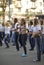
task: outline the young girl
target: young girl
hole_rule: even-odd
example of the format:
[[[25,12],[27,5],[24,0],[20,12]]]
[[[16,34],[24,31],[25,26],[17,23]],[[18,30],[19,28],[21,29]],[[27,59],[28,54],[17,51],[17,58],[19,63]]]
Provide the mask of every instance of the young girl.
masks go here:
[[[11,27],[12,31],[11,29],[12,34],[11,37],[11,41],[13,42],[13,46],[15,46],[15,40],[14,36],[15,38],[14,27],[14,22],[12,22],[11,24],[12,26]]]
[[[24,19],[21,19],[20,31],[21,35],[21,39],[22,45],[24,52],[22,55],[22,57],[26,57],[27,55],[26,43],[27,37],[26,27],[26,23]]]
[[[2,46],[2,37],[3,33],[2,35],[3,29],[3,27],[1,21],[0,24],[0,46]]]
[[[41,46],[40,42],[41,32],[41,28],[39,24],[38,25],[38,20],[36,19],[34,19],[34,23],[33,32],[32,38],[36,38],[37,46],[37,59],[33,60],[34,61],[40,61],[41,59],[41,53],[40,44]]]
[[[32,19],[29,24],[29,30],[28,28],[29,32],[29,40],[31,48],[28,50],[31,50],[29,51],[34,50],[35,44],[35,40],[36,39],[32,38],[33,26],[33,24]]]
[[[15,43],[17,51],[19,51],[19,46],[18,42],[19,32],[19,26],[18,19],[16,17],[14,20],[14,31],[15,37],[14,35],[15,41]]]
[[[44,55],[44,25],[43,20],[40,21],[42,33],[42,38],[41,49],[41,50]]]
[[[5,22],[5,34],[4,41],[7,47],[5,48],[9,48],[10,36],[10,29],[9,22]]]

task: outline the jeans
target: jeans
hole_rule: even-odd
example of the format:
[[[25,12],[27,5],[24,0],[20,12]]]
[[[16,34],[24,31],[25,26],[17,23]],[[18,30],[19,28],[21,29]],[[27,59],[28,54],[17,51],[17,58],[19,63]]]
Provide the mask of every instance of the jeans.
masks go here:
[[[38,36],[36,36],[37,48],[37,59],[40,60],[41,60],[41,52],[40,45],[41,47],[40,41],[40,37]]]
[[[12,33],[11,39],[14,45],[15,45],[15,33]]]
[[[22,46],[22,38],[21,40],[22,34],[19,34],[19,41],[21,48]]]
[[[24,53],[27,54],[26,46],[27,34],[22,34],[21,38],[22,40],[22,46],[24,50]]]
[[[4,41],[7,47],[9,47],[10,37],[9,33],[8,35],[7,33],[4,38]]]
[[[34,49],[35,45],[35,40],[36,39],[32,38],[32,34],[29,35],[29,40],[31,48],[32,49]]]
[[[41,51],[44,52],[44,33],[42,36],[41,48]]]
[[[19,46],[18,41],[19,33],[17,32],[15,32],[15,43],[17,51],[19,51]]]

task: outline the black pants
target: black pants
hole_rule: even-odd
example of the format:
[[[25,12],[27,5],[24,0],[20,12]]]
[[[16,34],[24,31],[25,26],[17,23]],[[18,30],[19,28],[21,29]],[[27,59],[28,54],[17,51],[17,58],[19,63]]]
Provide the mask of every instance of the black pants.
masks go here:
[[[4,39],[5,33],[6,32],[2,32],[2,41]]]
[[[0,32],[0,46],[2,46],[2,32]]]
[[[40,41],[40,37],[38,36],[36,37],[37,47],[37,59],[40,60],[41,60],[41,55],[40,44],[41,46]]]
[[[24,50],[24,53],[27,54],[26,46],[27,34],[22,34],[21,39],[22,37],[22,46]]]
[[[19,41],[21,48],[22,46],[22,37],[21,39],[22,35],[23,34],[19,34]]]
[[[8,34],[6,34],[4,40],[5,43],[7,47],[9,47],[10,37],[10,35]]]
[[[18,41],[19,33],[17,32],[15,32],[15,43],[17,51],[19,51],[19,46]]]

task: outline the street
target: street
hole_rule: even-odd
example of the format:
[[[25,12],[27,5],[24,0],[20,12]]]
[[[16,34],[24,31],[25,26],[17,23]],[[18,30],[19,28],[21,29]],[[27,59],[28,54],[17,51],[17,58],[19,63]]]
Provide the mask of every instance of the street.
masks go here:
[[[0,47],[0,65],[44,65],[44,55],[42,55],[42,57],[41,62],[33,62],[33,59],[35,59],[36,53],[36,49],[35,47],[34,51],[29,51],[29,43],[27,43],[27,57],[21,57],[21,55],[23,51],[22,47],[21,49],[20,47],[20,51],[17,51],[14,45],[14,48],[10,42],[10,48],[9,49],[5,49],[5,45],[4,43],[2,47]]]

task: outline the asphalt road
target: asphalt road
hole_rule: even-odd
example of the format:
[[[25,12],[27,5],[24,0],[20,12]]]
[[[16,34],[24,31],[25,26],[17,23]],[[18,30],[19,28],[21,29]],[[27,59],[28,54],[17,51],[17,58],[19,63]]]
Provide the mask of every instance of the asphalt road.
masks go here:
[[[29,51],[29,47],[30,47],[28,42],[27,44],[27,55],[28,53],[27,57],[21,57],[22,51],[23,53],[23,48],[20,48],[20,51],[18,52],[15,47],[14,48],[10,42],[10,48],[8,49],[5,48],[5,44],[4,43],[2,47],[0,47],[0,65],[44,65],[44,55],[42,55],[42,57],[41,62],[33,62],[33,58],[34,60],[36,56],[36,47],[34,51]]]

